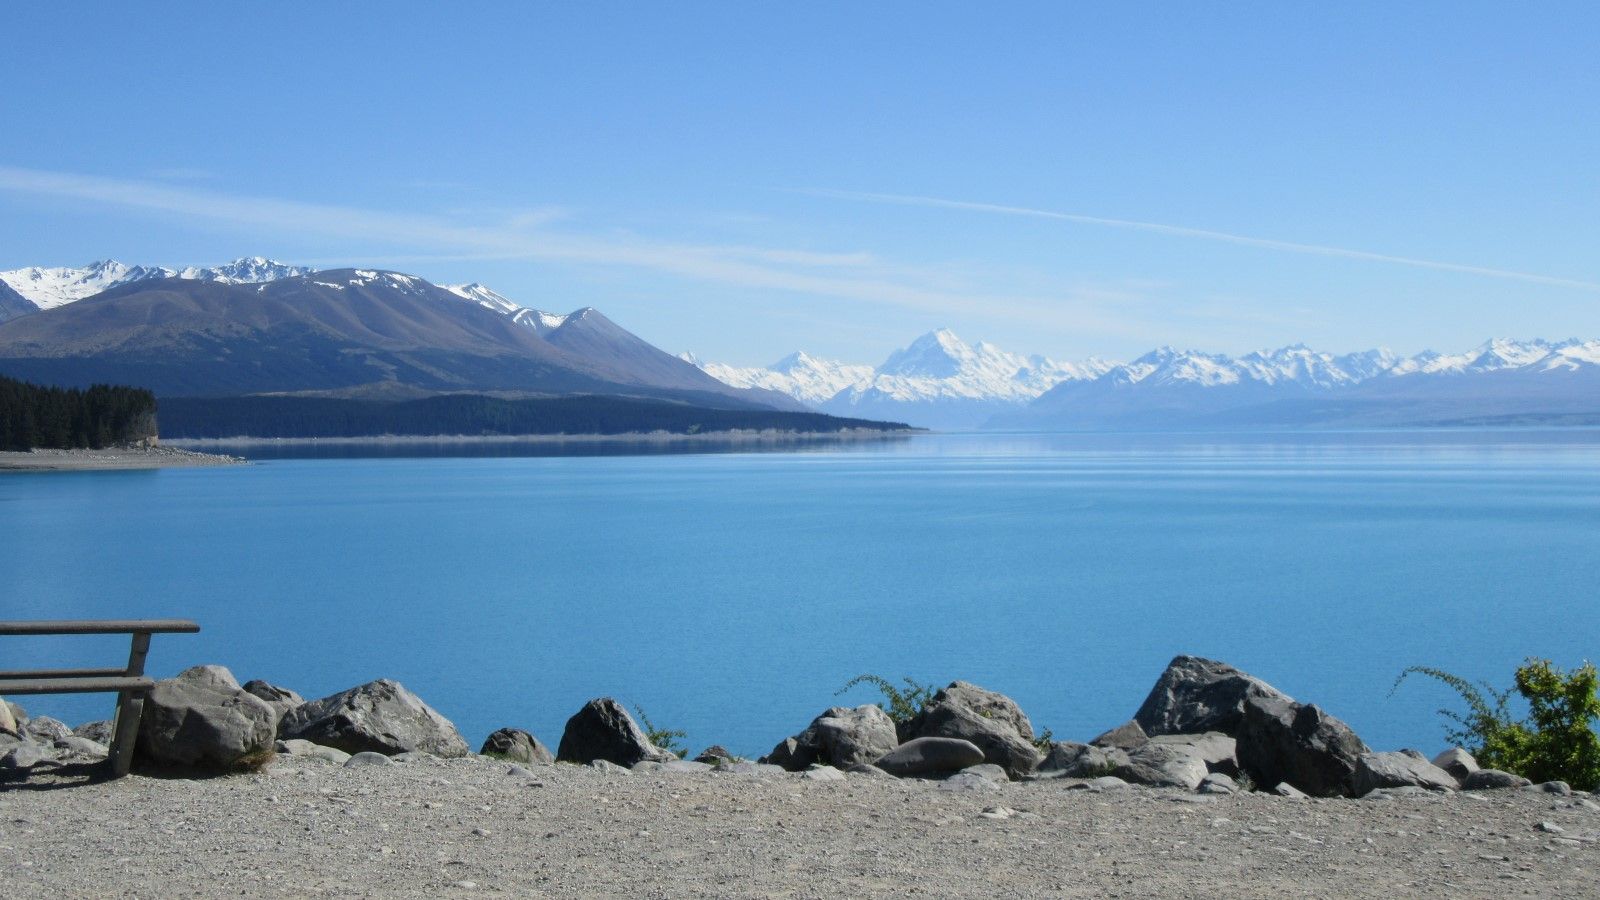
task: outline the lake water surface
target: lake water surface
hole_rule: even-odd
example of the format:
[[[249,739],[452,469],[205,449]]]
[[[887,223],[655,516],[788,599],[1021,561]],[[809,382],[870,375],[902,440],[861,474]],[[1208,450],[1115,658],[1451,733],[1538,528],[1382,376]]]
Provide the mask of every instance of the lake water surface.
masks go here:
[[[927,435],[899,441],[808,446],[798,451],[493,457],[266,459],[246,468],[0,475],[0,619],[193,617],[203,633],[155,638],[150,670],[161,676],[207,661],[317,697],[377,677],[397,678],[455,721],[474,746],[494,727],[521,725],[554,747],[564,722],[587,698],[608,694],[644,707],[657,724],[685,729],[695,750],[712,742],[759,755],[830,705],[877,699],[864,687],[838,699],[833,692],[858,672],[941,682],[960,677],[1007,693],[1059,738],[1086,739],[1129,718],[1171,656],[1185,652],[1225,659],[1345,719],[1378,749],[1443,746],[1437,706],[1460,704],[1431,682],[1389,689],[1405,665],[1430,664],[1505,686],[1525,655],[1548,656],[1569,667],[1594,654],[1600,619],[1600,431],[1225,435]],[[0,639],[1,668],[120,663],[126,639]],[[110,714],[110,697],[19,698],[31,709],[77,722]]]

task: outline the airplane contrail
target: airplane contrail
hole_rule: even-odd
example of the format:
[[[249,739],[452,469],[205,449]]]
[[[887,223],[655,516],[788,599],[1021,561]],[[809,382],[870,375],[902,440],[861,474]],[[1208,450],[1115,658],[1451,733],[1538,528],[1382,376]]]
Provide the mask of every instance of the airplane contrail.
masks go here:
[[[819,196],[890,204],[942,208],[1054,220],[1138,230],[1299,253],[1379,262],[1550,285],[1600,293],[1600,283],[1519,271],[1414,258],[1347,248],[1262,238],[1191,227],[996,204],[946,199],[922,196],[820,189],[808,189],[800,192]]]

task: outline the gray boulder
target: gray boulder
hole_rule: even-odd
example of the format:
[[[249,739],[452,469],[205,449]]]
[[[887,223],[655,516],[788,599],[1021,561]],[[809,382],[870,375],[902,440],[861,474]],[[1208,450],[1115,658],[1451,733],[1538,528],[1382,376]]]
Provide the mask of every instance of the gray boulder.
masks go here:
[[[1455,778],[1459,784],[1464,781],[1470,774],[1479,770],[1479,766],[1475,758],[1467,751],[1458,747],[1452,747],[1438,754],[1432,761],[1433,765],[1447,772]]]
[[[758,763],[777,766],[787,771],[801,771],[816,761],[814,748],[802,748],[798,737],[789,737],[779,742],[769,754],[759,758]]]
[[[483,755],[518,763],[543,765],[553,763],[555,758],[548,748],[529,732],[515,728],[502,728],[489,735],[479,752]]]
[[[272,707],[280,720],[290,712],[304,703],[304,698],[292,690],[276,686],[262,680],[257,679],[246,682],[243,686],[244,690],[262,700]]]
[[[1128,762],[1117,767],[1112,774],[1130,783],[1167,787],[1177,787],[1189,790],[1195,789],[1210,772],[1203,757],[1192,746],[1150,743],[1129,754]]]
[[[343,762],[343,768],[360,768],[389,766],[394,764],[389,754],[372,751],[361,751],[353,754]]]
[[[851,766],[846,770],[846,774],[869,778],[891,779],[897,777],[889,772],[874,765],[861,763]]]
[[[847,776],[840,770],[830,765],[817,765],[809,768],[800,773],[800,779],[809,781],[830,782],[845,781]]]
[[[1197,791],[1202,794],[1223,795],[1237,793],[1240,789],[1239,785],[1229,776],[1219,772],[1206,775],[1198,785]]]
[[[23,740],[14,744],[0,756],[0,771],[17,772],[25,772],[45,761],[47,757],[45,749],[35,742]]]
[[[824,764],[843,769],[858,763],[872,763],[896,748],[899,744],[895,723],[880,707],[868,704],[853,708],[841,707],[830,708],[820,715],[801,733],[782,742],[761,761],[782,766],[789,771],[802,771],[814,764]]]
[[[986,762],[1002,766],[1013,779],[1020,779],[1036,769],[1044,755],[1033,745],[1034,735],[1031,723],[1014,701],[1004,695],[964,682],[957,681],[937,692],[918,714],[900,729],[900,738],[906,741],[920,737],[948,737],[969,741],[982,749]]]
[[[1354,796],[1362,796],[1374,790],[1412,786],[1437,791],[1453,791],[1458,789],[1460,783],[1450,773],[1428,761],[1422,754],[1411,749],[1395,752],[1364,753],[1359,758],[1355,775]]]
[[[714,765],[724,760],[732,760],[736,758],[733,753],[721,745],[713,744],[694,757],[694,761]]]
[[[73,729],[73,734],[109,746],[113,738],[113,722],[109,720],[98,720],[79,725]]]
[[[1291,784],[1287,783],[1279,783],[1272,789],[1271,793],[1283,797],[1291,799],[1308,799],[1308,795]]]
[[[72,735],[72,729],[63,722],[51,717],[42,715],[31,718],[21,727],[23,735],[41,743],[48,745]]]
[[[276,744],[277,753],[284,756],[342,765],[350,759],[350,754],[336,748],[324,746],[300,739],[278,740]]]
[[[59,757],[73,757],[90,760],[96,760],[103,759],[109,755],[109,749],[107,745],[97,741],[74,734],[69,735],[55,742],[53,747],[55,754]]]
[[[1242,722],[1245,702],[1253,697],[1286,701],[1292,700],[1268,684],[1225,663],[1194,656],[1181,655],[1172,660],[1134,716],[1134,720],[1148,736],[1209,732],[1213,731],[1235,736]]]
[[[1062,741],[1053,743],[1036,770],[1038,774],[1051,777],[1091,778],[1107,775],[1129,762],[1129,754],[1122,749],[1101,747],[1083,743]]]
[[[1469,791],[1520,788],[1531,785],[1531,780],[1505,771],[1490,769],[1481,769],[1471,773],[1462,782],[1462,788]]]
[[[1151,738],[1147,745],[1178,747],[1200,758],[1205,764],[1209,772],[1220,772],[1232,776],[1238,774],[1237,751],[1237,742],[1235,738],[1220,732],[1208,732],[1203,734],[1161,735]]]
[[[417,751],[443,757],[463,757],[470,749],[453,724],[396,681],[380,679],[297,707],[284,716],[278,726],[278,737],[285,740],[302,739],[355,754],[373,752],[388,755]]]
[[[1149,741],[1149,737],[1137,721],[1131,721],[1101,734],[1088,742],[1093,746],[1105,748],[1113,748],[1129,751],[1135,750]]]
[[[208,665],[189,668],[174,678],[157,681],[144,701],[135,749],[140,759],[159,765],[222,771],[258,767],[272,758],[276,713],[264,702],[243,690],[228,669],[220,666]]]
[[[621,704],[609,697],[591,700],[567,721],[555,758],[564,762],[587,763],[603,760],[627,769],[644,760],[663,762],[677,758],[673,753],[654,746]]]
[[[933,737],[920,737],[906,742],[878,759],[874,764],[878,769],[898,777],[935,777],[956,772],[984,762],[984,752],[970,741],[955,738]]]
[[[1285,782],[1312,796],[1357,796],[1356,774],[1361,755],[1371,751],[1346,724],[1315,706],[1266,697],[1251,697],[1245,704],[1244,718],[1237,735],[1237,756],[1240,768],[1257,784],[1277,784]]]

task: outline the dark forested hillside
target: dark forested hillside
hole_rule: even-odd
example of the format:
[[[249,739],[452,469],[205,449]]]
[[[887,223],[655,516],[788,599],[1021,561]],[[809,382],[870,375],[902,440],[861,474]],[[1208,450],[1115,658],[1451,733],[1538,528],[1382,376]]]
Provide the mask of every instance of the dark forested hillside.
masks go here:
[[[247,436],[265,438],[358,437],[390,435],[475,435],[626,434],[656,432],[687,434],[734,430],[775,430],[789,432],[832,433],[853,429],[885,431],[906,429],[904,425],[824,415],[753,409],[749,410],[716,409],[643,399],[606,396],[576,396],[510,400],[478,395],[446,395],[408,401],[390,402],[287,396],[255,396],[212,398],[162,398],[162,433],[166,438],[223,438]]]
[[[26,450],[36,448],[97,448],[138,441],[156,436],[156,399],[150,391],[131,387],[96,385],[85,390],[44,387],[0,376],[0,450]]]

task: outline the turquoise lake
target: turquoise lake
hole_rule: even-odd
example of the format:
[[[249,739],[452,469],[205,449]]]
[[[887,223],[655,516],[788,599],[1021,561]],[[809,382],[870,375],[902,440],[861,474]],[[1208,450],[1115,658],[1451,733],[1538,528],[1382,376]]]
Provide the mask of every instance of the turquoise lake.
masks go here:
[[[932,435],[764,452],[619,453],[623,446],[542,448],[544,455],[406,456],[383,458],[266,458],[242,468],[0,475],[0,619],[193,617],[203,633],[155,638],[150,669],[161,677],[203,662],[291,687],[312,699],[380,676],[399,679],[457,724],[474,748],[494,727],[525,726],[554,748],[566,719],[588,698],[607,694],[643,707],[658,725],[684,729],[694,750],[716,741],[748,756],[763,753],[830,705],[874,701],[871,689],[833,693],[858,672],[943,682],[959,677],[1009,694],[1057,738],[1086,739],[1129,718],[1173,654],[1220,657],[1348,721],[1376,749],[1443,747],[1438,706],[1461,706],[1445,688],[1421,680],[1390,690],[1403,667],[1424,663],[1505,687],[1524,656],[1547,656],[1566,668],[1595,655],[1600,611],[1600,431],[1574,430],[1222,435]],[[0,668],[120,663],[126,639],[0,639]],[[110,715],[110,697],[28,698],[24,706],[76,722]]]

